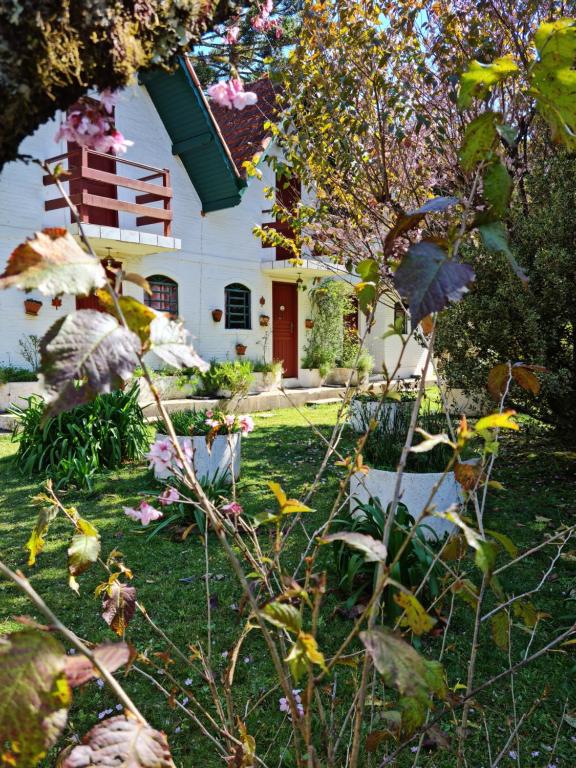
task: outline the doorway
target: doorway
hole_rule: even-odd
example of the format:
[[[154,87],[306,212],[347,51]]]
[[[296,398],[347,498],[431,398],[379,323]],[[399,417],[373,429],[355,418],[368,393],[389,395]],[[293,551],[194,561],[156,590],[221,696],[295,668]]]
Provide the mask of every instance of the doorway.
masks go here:
[[[273,360],[282,361],[285,378],[296,378],[298,374],[298,293],[296,283],[273,282],[272,287],[273,322],[272,333],[272,342]]]

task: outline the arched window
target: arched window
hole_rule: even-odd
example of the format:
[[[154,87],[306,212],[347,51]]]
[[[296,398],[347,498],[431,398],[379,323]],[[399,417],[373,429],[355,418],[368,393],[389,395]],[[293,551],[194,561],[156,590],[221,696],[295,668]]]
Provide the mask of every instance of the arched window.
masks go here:
[[[225,327],[228,329],[251,329],[251,291],[245,286],[238,283],[234,283],[225,287]]]
[[[394,308],[394,316],[393,320],[394,326],[397,330],[399,328],[401,334],[408,334],[408,314],[404,307],[403,302],[396,302]]]
[[[162,275],[154,275],[147,278],[153,295],[145,294],[144,299],[144,303],[151,308],[161,312],[168,313],[174,316],[178,316],[178,285],[174,280]]]

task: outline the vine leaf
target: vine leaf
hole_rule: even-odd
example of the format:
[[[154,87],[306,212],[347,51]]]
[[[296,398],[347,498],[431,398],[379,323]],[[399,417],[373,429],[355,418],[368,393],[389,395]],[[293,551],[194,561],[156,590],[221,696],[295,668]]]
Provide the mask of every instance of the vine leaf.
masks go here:
[[[518,73],[519,69],[512,56],[506,55],[488,64],[484,64],[475,60],[470,63],[468,69],[460,77],[460,86],[458,96],[458,107],[463,108],[470,106],[474,97],[481,99],[488,95],[492,87],[505,79]]]
[[[380,541],[375,539],[371,536],[359,533],[343,531],[327,535],[321,539],[321,543],[325,544],[337,541],[342,541],[349,546],[360,551],[364,554],[364,559],[368,562],[385,562],[387,558],[387,547]]]
[[[445,196],[428,199],[420,208],[407,213],[399,215],[385,238],[384,247],[385,255],[391,251],[397,238],[417,226],[420,221],[429,213],[443,212],[460,201],[457,197]]]
[[[196,368],[204,373],[210,367],[194,350],[188,343],[189,332],[184,327],[182,322],[172,320],[166,315],[157,315],[150,325],[149,341],[151,350],[167,364],[176,368]]]
[[[574,96],[576,89],[576,72],[574,65],[576,54],[576,19],[565,18],[552,22],[541,24],[535,35],[534,41],[540,58],[532,68],[531,92],[536,96],[538,109],[552,130],[552,138],[572,150],[576,149],[576,103]]]
[[[433,628],[436,623],[436,619],[428,615],[419,601],[412,593],[400,592],[394,595],[394,601],[402,608],[404,612],[399,622],[401,627],[409,627],[415,634],[419,636],[428,632]]]
[[[67,711],[71,701],[71,691],[64,673],[66,655],[62,646],[55,638],[48,634],[26,629],[0,639],[0,726],[1,746],[7,741],[11,747],[9,764],[26,768],[37,764],[59,737],[66,723]]]
[[[296,607],[289,604],[281,603],[275,601],[266,605],[262,612],[265,619],[275,626],[289,631],[298,634],[301,630],[301,617],[300,613]]]
[[[307,669],[309,664],[320,666],[325,672],[327,669],[324,656],[320,650],[314,637],[308,633],[300,632],[286,659],[293,677],[296,682],[300,679]]]
[[[117,643],[104,643],[94,647],[93,652],[95,658],[108,672],[112,673],[128,662],[130,658],[130,648],[127,643],[119,642]],[[80,653],[76,655],[67,656],[65,660],[65,674],[69,684],[73,688],[80,686],[92,679],[99,676],[99,672],[93,665],[90,659]]]
[[[109,314],[93,310],[81,310],[70,314],[53,325],[43,338],[40,346],[42,371],[49,402],[46,414],[51,416],[90,401],[99,393],[109,392],[121,385],[130,375],[138,363],[138,354],[141,347],[139,338],[131,331],[119,325],[116,319]]]
[[[100,768],[117,768],[121,766],[128,768],[175,768],[165,734],[152,728],[148,724],[140,722],[131,717],[115,716],[100,722],[85,735],[82,744],[74,747],[63,759],[61,768],[89,768],[93,766]]]
[[[508,235],[505,224],[499,220],[486,223],[480,224],[478,230],[480,234],[484,245],[489,252],[496,253],[503,253],[506,257],[515,274],[526,285],[529,279],[525,272],[519,264],[509,246]]]
[[[500,122],[500,115],[493,112],[484,112],[468,124],[465,130],[460,151],[460,163],[463,170],[470,171],[474,169],[477,164],[490,158],[497,142],[497,121]]]
[[[360,633],[360,637],[377,670],[382,676],[386,684],[396,689],[400,695],[399,706],[402,718],[401,722],[403,733],[410,734],[425,721],[426,714],[432,705],[432,693],[444,699],[447,693],[442,665],[425,659],[410,645],[400,638],[383,628],[376,628]]]
[[[119,296],[118,301],[123,316],[129,329],[139,337],[144,349],[148,345],[150,337],[150,324],[156,317],[156,312],[131,296]],[[114,301],[108,291],[104,290],[98,290],[97,295],[98,299],[108,312],[120,320],[116,308]]]
[[[513,410],[506,410],[506,411],[494,413],[481,418],[476,422],[475,431],[479,434],[488,429],[493,429],[502,428],[506,429],[519,430],[519,426],[517,422],[513,421],[513,416],[517,413]]]
[[[98,533],[78,533],[73,536],[71,542],[68,553],[69,587],[79,594],[79,586],[76,577],[88,569],[92,563],[96,562],[100,553],[100,539]]]
[[[497,553],[495,545],[491,542],[484,540],[479,533],[464,522],[456,512],[451,509],[445,512],[437,512],[435,515],[451,522],[458,526],[463,532],[469,546],[475,550],[475,563],[484,574],[490,574],[494,567]]]
[[[507,363],[495,365],[489,372],[487,382],[487,387],[490,394],[494,400],[499,401],[506,390],[510,374],[512,378],[520,387],[534,395],[539,395],[541,384],[534,372],[547,372],[543,366],[520,363],[511,364]]]
[[[503,610],[502,610],[492,616],[490,620],[492,637],[497,647],[503,650],[507,650],[509,645],[509,632],[510,620],[508,614]]]
[[[58,509],[55,505],[50,507],[44,507],[39,510],[37,520],[25,548],[29,551],[28,566],[34,566],[37,556],[41,553],[45,545],[45,536],[48,531],[50,524],[56,517],[58,513]]]
[[[429,241],[422,241],[410,247],[394,275],[394,283],[399,294],[408,298],[412,322],[415,326],[424,318],[434,312],[440,311],[451,301],[459,301],[475,278],[474,272],[471,266],[448,258],[445,252],[437,245]]]
[[[56,295],[64,293],[76,295],[88,294],[93,290],[106,284],[106,274],[101,264],[82,249],[67,230],[63,228],[45,228],[17,247],[12,253],[8,261],[5,272],[0,277],[0,288],[16,287],[27,291],[35,289],[46,295]]]
[[[102,617],[111,628],[115,631],[118,636],[122,636],[134,615],[136,607],[136,592],[135,588],[124,584],[115,579],[107,588],[105,596],[103,600],[103,610]]]
[[[274,494],[276,498],[282,515],[291,514],[314,511],[296,499],[289,499],[279,483],[269,481],[268,485]]]
[[[512,180],[510,175],[504,164],[499,159],[487,166],[484,172],[483,181],[484,198],[490,205],[497,216],[505,216],[509,203],[512,190]]]

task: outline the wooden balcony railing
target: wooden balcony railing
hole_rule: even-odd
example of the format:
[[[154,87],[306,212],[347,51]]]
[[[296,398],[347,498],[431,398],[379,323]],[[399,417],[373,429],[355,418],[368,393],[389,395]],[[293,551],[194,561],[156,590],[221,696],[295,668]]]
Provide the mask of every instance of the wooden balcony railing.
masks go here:
[[[57,164],[64,165],[65,171],[60,177],[60,181],[69,185],[68,192],[73,203],[77,206],[82,222],[129,228],[133,228],[134,222],[129,219],[135,215],[135,225],[139,227],[150,224],[161,224],[164,236],[170,236],[173,215],[171,208],[172,191],[169,171],[80,147],[47,160],[51,168]],[[66,202],[61,196],[45,201],[45,210],[49,211],[67,207]],[[55,185],[55,180],[47,174],[43,179],[44,186]],[[127,223],[119,224],[119,214],[128,215]],[[125,176],[117,172],[120,167]]]

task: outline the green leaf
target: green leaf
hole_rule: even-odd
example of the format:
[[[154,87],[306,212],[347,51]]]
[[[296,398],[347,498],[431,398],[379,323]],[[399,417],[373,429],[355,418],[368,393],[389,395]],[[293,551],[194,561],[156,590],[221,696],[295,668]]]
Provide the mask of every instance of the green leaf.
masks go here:
[[[63,228],[46,228],[18,246],[12,253],[8,261],[5,272],[0,277],[0,288],[14,287],[26,290],[36,290],[45,295],[56,295],[64,293],[76,295],[88,294],[93,290],[104,286],[106,282],[106,274],[101,264],[81,248],[68,231]]]
[[[463,170],[468,171],[473,170],[477,164],[490,159],[497,141],[496,120],[500,121],[500,116],[493,112],[485,112],[468,124],[465,130],[462,145],[460,151],[460,162]]]
[[[475,278],[474,272],[471,266],[449,259],[442,249],[430,241],[422,241],[410,247],[394,275],[394,284],[399,294],[408,298],[412,323],[415,327],[424,317],[441,310],[450,302],[459,301],[467,291],[469,285]]]
[[[192,346],[188,343],[189,333],[184,327],[183,322],[171,320],[167,315],[159,315],[150,323],[150,350],[160,357],[165,363],[176,368],[196,368],[203,373],[209,369],[209,365],[196,354]]]
[[[512,180],[508,171],[502,162],[499,160],[492,163],[485,169],[483,183],[484,193],[484,197],[498,216],[504,216],[507,212],[512,190]]]
[[[131,717],[115,716],[98,723],[83,739],[83,744],[74,747],[62,761],[61,768],[74,768],[96,766],[100,768],[116,768],[121,765],[127,768],[175,768],[165,734],[155,730],[148,725]]]
[[[262,612],[263,617],[275,626],[289,631],[295,633],[301,632],[301,616],[299,611],[296,607],[289,604],[274,601],[265,606]]]
[[[505,551],[509,554],[512,559],[516,558],[518,554],[518,548],[514,542],[506,535],[494,530],[490,529],[485,529],[485,533],[492,537],[494,539],[501,544]]]
[[[458,97],[458,107],[463,108],[469,107],[474,97],[481,99],[487,96],[493,86],[509,77],[518,73],[518,67],[510,55],[506,55],[489,64],[484,64],[477,61],[472,61],[468,69],[460,77],[460,87]]]
[[[335,541],[342,541],[351,547],[360,551],[364,554],[364,559],[368,562],[386,562],[387,556],[387,549],[381,541],[375,539],[371,536],[364,534],[346,531],[331,534],[322,538],[320,543],[324,544],[331,543]]]
[[[69,585],[74,591],[79,592],[79,586],[75,577],[87,570],[98,558],[100,551],[100,541],[99,536],[89,535],[82,533],[73,535],[68,552]]]
[[[384,628],[376,628],[360,633],[360,637],[377,670],[382,676],[385,684],[395,688],[401,696],[399,704],[402,712],[402,729],[408,735],[424,722],[427,712],[432,704],[431,695],[435,694],[444,699],[447,694],[442,664],[427,661],[410,645]]]
[[[509,646],[509,632],[510,622],[509,617],[505,610],[502,610],[492,616],[490,620],[492,637],[497,647],[503,650],[507,650]]]
[[[50,507],[44,507],[39,510],[36,524],[26,545],[26,548],[29,552],[28,566],[33,566],[36,561],[37,555],[44,549],[45,543],[44,537],[48,531],[50,523],[55,519],[58,513],[58,509],[55,505]]]
[[[493,544],[482,539],[479,533],[465,523],[455,511],[450,510],[445,512],[437,512],[435,515],[444,519],[448,520],[458,526],[463,532],[469,546],[475,550],[475,562],[482,572],[486,574],[490,573],[493,569],[496,557],[496,550]]]
[[[508,239],[508,234],[504,223],[500,221],[495,221],[479,225],[478,228],[484,245],[488,251],[495,253],[504,253],[516,275],[526,284],[528,281],[528,277],[517,261],[509,246]]]
[[[0,745],[8,742],[16,765],[25,768],[36,765],[57,740],[65,726],[71,698],[71,693],[64,671],[66,655],[60,643],[51,635],[33,630],[24,630],[0,638]]]
[[[495,565],[497,553],[496,548],[493,543],[485,541],[479,541],[475,556],[475,562],[478,567],[484,574],[488,574],[492,572]]]
[[[535,44],[538,51],[539,59],[532,68],[531,92],[535,95],[538,109],[551,128],[553,140],[563,144],[569,149],[576,150],[576,71],[573,66],[576,59],[576,19],[566,18],[555,21],[541,24],[535,35]]]
[[[43,338],[40,346],[41,356],[41,370],[44,376],[44,385],[48,395],[47,415],[53,415],[90,401],[99,393],[109,392],[118,387],[129,377],[138,363],[138,355],[141,346],[138,337],[128,329],[120,326],[115,318],[108,314],[94,310],[80,310],[69,315],[55,323]]]
[[[320,666],[323,670],[327,670],[323,654],[319,651],[315,638],[308,633],[300,632],[286,659],[292,676],[297,683],[300,680],[310,664]]]

